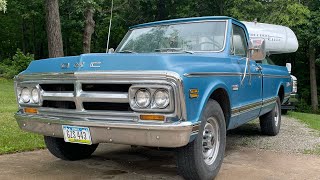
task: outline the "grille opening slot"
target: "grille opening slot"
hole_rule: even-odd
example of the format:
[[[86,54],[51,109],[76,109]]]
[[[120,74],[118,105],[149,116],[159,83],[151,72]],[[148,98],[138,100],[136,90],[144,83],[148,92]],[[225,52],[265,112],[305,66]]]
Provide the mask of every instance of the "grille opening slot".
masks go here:
[[[40,87],[45,91],[74,91],[74,84],[40,84]]]
[[[116,92],[128,92],[129,88],[130,88],[131,84],[82,84],[82,90],[85,91],[98,91],[111,92],[109,91]]]
[[[52,101],[47,100],[43,101],[43,103],[42,107],[56,108],[65,109],[76,109],[75,103],[71,101]]]
[[[130,103],[117,103],[99,102],[83,102],[83,108],[86,110],[97,110],[114,111],[127,111],[132,112],[132,110],[129,104]]]

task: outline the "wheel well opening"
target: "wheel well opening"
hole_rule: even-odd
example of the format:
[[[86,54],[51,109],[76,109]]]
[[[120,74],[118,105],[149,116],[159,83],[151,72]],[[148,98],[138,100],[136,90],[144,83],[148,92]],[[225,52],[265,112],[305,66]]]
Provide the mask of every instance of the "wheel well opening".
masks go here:
[[[224,114],[225,119],[226,123],[226,127],[228,127],[231,115],[231,111],[230,102],[228,94],[224,89],[220,88],[216,90],[211,94],[210,99],[212,99],[218,102],[220,105]]]
[[[278,95],[280,99],[281,104],[282,103],[284,99],[284,88],[282,85],[279,90]]]

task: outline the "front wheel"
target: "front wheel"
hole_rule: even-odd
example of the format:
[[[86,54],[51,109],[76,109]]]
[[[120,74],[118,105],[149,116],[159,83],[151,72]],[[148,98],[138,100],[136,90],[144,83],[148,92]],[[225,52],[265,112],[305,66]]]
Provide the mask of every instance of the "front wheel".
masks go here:
[[[279,133],[281,124],[281,104],[280,99],[281,98],[277,97],[276,104],[274,108],[269,112],[259,117],[261,130],[263,134],[271,136],[275,136]]]
[[[187,145],[183,147],[177,149],[177,164],[179,173],[186,179],[205,180],[211,180],[215,178],[219,171],[223,161],[226,143],[226,128],[224,115],[222,110],[220,106],[217,102],[213,100],[209,100],[201,118],[201,125],[196,139]]]
[[[44,140],[47,147],[50,152],[56,157],[64,160],[68,160],[71,161],[84,159],[90,157],[93,152],[95,151],[98,146],[98,144],[88,145],[69,143],[65,142],[63,138],[58,138],[46,136],[44,136]]]

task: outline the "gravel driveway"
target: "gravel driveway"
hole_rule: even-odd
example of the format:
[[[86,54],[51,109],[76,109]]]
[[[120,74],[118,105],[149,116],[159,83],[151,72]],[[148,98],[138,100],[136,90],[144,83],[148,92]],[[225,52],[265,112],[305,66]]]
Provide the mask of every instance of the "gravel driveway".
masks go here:
[[[265,136],[260,134],[259,119],[246,124],[238,128],[228,132],[227,141],[227,147],[232,147],[236,146],[241,147],[246,147],[258,149],[264,149],[292,153],[302,153],[309,152],[320,146],[320,133],[307,127],[305,124],[303,124],[297,120],[286,116],[282,116],[282,121],[280,133],[276,137],[270,136]]]
[[[131,148],[130,146],[110,144],[101,144],[97,150],[90,159],[70,162],[61,160],[54,157],[46,150],[5,155],[0,156],[0,179],[39,179],[43,180],[50,179],[114,179],[118,180],[129,179],[137,180],[158,179],[182,179],[177,173],[177,168],[175,164],[175,160],[174,151],[161,151],[154,149],[140,147],[136,148]],[[283,124],[279,136],[273,137],[262,136],[256,123],[251,123],[228,133],[227,142],[226,156],[219,174],[217,178],[219,180],[229,179],[244,180],[270,179],[274,180],[291,179],[303,179],[320,180],[320,156],[297,153],[295,152],[304,152],[305,149],[311,149],[320,144],[319,137],[316,133],[294,119],[283,117]]]

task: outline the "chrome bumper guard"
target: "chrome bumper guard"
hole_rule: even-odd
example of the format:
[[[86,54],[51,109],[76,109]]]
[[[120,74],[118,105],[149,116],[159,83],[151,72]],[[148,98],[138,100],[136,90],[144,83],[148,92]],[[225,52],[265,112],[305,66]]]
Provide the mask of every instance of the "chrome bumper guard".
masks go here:
[[[180,147],[188,144],[193,127],[191,122],[163,123],[155,124],[132,122],[123,122],[89,121],[79,118],[67,118],[37,115],[29,115],[20,113],[16,113],[15,117],[21,129],[31,132],[54,137],[63,138],[62,125],[71,125],[89,127],[93,143],[112,143],[133,145],[157,147]]]

